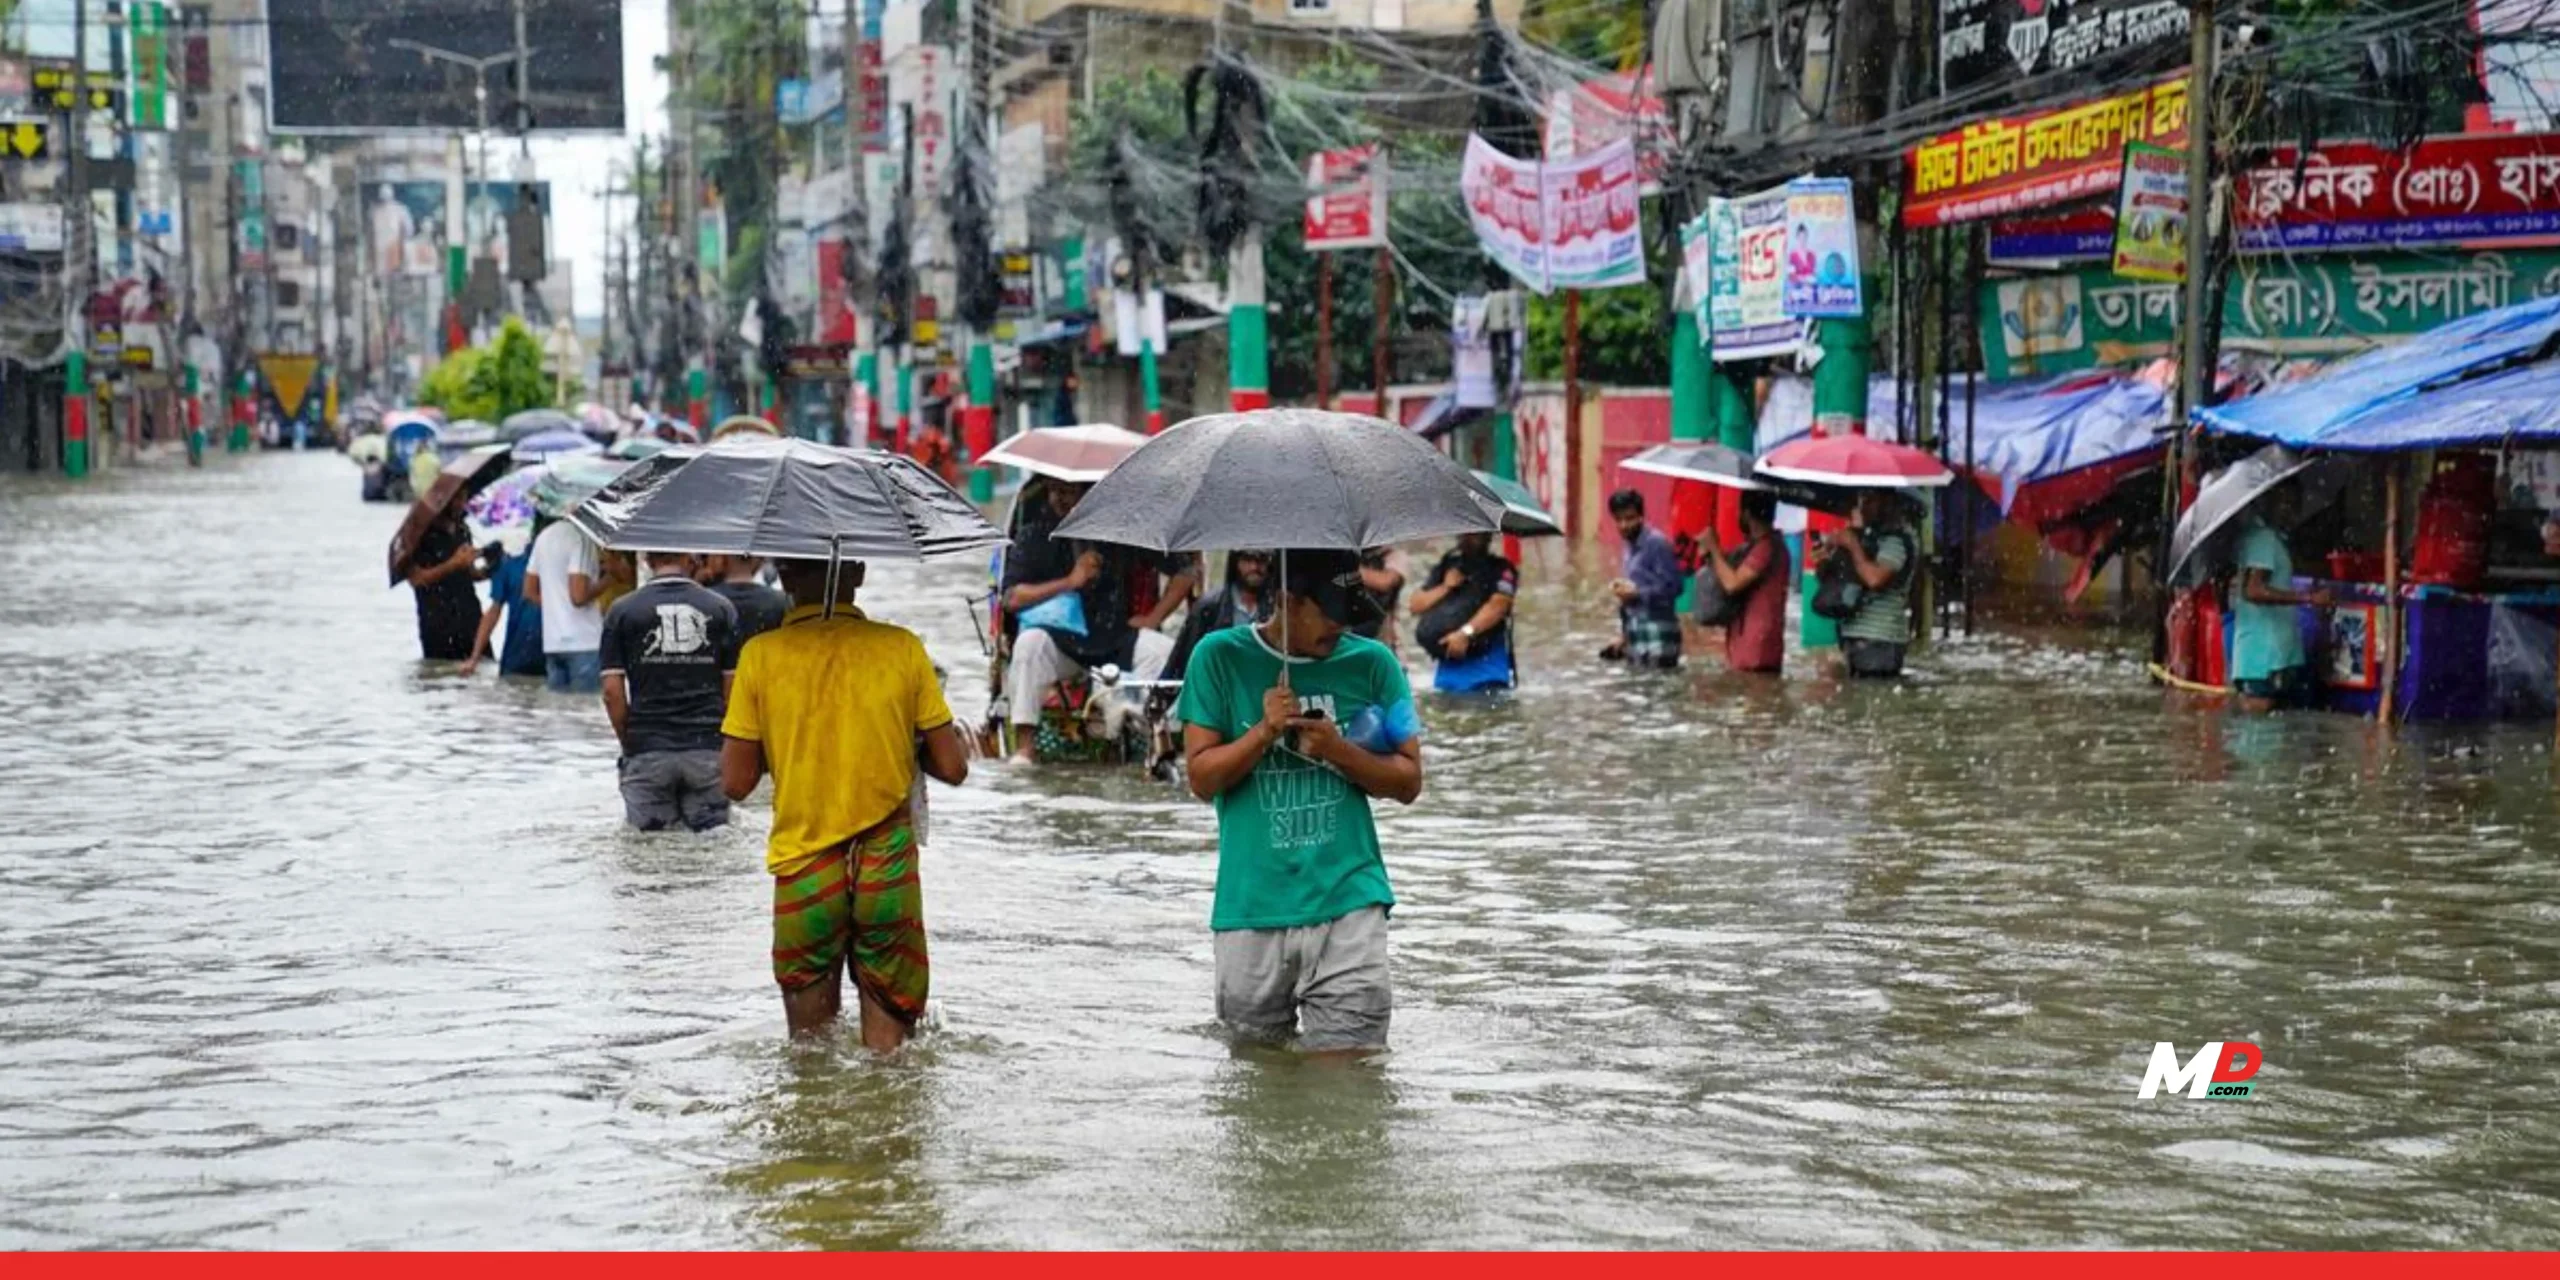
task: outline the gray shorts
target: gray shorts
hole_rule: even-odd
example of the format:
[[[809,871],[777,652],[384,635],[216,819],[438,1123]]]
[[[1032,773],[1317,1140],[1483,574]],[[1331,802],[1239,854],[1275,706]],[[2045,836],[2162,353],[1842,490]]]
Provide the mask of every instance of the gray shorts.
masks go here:
[[[1392,1010],[1386,908],[1375,905],[1358,909],[1329,922],[1286,929],[1220,931],[1213,934],[1218,1017],[1236,1032],[1262,1041],[1285,1042],[1295,1037],[1299,1050],[1314,1052],[1384,1048]]]
[[[729,803],[721,784],[720,751],[713,749],[686,751],[655,752],[622,758],[617,770],[628,824],[642,831],[658,831],[680,826],[698,832],[723,826],[729,821]]]

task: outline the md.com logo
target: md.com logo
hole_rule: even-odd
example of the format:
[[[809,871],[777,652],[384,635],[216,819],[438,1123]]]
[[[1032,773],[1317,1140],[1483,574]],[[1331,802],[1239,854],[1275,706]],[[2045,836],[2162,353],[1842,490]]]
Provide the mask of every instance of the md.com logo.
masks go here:
[[[2225,1041],[2207,1043],[2182,1067],[2172,1042],[2156,1043],[2138,1095],[2139,1099],[2152,1099],[2165,1087],[2172,1095],[2184,1090],[2192,1100],[2250,1098],[2254,1087],[2249,1083],[2263,1064],[2263,1052],[2250,1043]]]

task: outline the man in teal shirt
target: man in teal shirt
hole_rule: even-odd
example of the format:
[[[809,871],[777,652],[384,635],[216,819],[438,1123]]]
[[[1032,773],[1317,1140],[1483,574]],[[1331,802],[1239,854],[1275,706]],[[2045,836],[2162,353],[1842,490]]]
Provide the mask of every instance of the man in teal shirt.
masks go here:
[[[2232,603],[2232,645],[2230,675],[2243,709],[2256,715],[2301,702],[2309,692],[2308,670],[2297,612],[2298,607],[2328,608],[2332,600],[2325,591],[2299,592],[2292,589],[2294,573],[2289,550],[2281,535],[2257,512],[2248,515],[2237,545],[2237,586]]]
[[[1383,616],[1350,551],[1284,552],[1281,590],[1270,620],[1214,633],[1198,644],[1186,672],[1179,705],[1191,790],[1219,812],[1219,860],[1212,920],[1219,1019],[1247,1038],[1286,1042],[1314,1056],[1355,1056],[1383,1049],[1391,1013],[1386,917],[1394,903],[1368,802],[1374,796],[1410,804],[1421,791],[1420,728],[1405,675],[1389,649],[1348,630]]]

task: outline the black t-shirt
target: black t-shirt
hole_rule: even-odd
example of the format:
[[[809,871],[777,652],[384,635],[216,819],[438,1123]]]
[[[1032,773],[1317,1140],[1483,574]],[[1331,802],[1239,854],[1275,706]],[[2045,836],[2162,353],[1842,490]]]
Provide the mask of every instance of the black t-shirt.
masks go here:
[[[432,660],[459,661],[468,658],[482,612],[471,573],[455,573],[416,591],[416,605],[422,657]],[[440,521],[422,535],[413,562],[419,569],[441,564],[468,544],[468,531]]]
[[[684,578],[667,577],[653,579],[617,601],[605,617],[599,653],[602,670],[625,675],[629,702],[625,748],[628,754],[719,749],[725,704],[723,674],[734,670],[739,646],[737,612],[723,597]]]
[[[1435,641],[1461,626],[1495,594],[1517,596],[1518,570],[1510,561],[1489,551],[1472,557],[1454,549],[1437,562],[1422,583],[1423,590],[1439,587],[1452,567],[1460,571],[1464,581],[1421,620],[1415,632],[1427,648],[1437,648]],[[1480,648],[1490,648],[1496,641],[1507,640],[1510,620],[1507,616],[1477,641]]]
[[[737,619],[737,644],[742,647],[746,641],[780,625],[792,606],[789,598],[780,591],[753,580],[732,580],[711,584],[708,589],[729,602],[735,610]]]
[[[1086,634],[1081,638],[1055,633],[1060,649],[1087,666],[1109,663],[1128,668],[1133,664],[1135,630],[1131,625],[1130,581],[1140,567],[1166,574],[1181,573],[1188,565],[1184,558],[1112,544],[1082,542],[1052,537],[1045,528],[1028,528],[1018,535],[1006,556],[1002,588],[1048,583],[1067,577],[1083,550],[1100,552],[1103,569],[1081,592]]]

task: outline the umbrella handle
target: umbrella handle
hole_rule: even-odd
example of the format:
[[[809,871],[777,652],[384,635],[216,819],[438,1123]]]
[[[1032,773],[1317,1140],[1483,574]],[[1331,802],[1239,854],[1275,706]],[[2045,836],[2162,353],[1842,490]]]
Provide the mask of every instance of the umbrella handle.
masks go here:
[[[1291,688],[1290,674],[1289,608],[1286,598],[1288,591],[1288,549],[1284,547],[1279,550],[1280,589],[1279,596],[1283,598],[1279,608],[1279,629],[1281,644],[1280,687],[1285,690]]]
[[[822,620],[832,620],[839,589],[842,533],[830,535],[830,550],[824,590],[825,602],[822,612]]]

